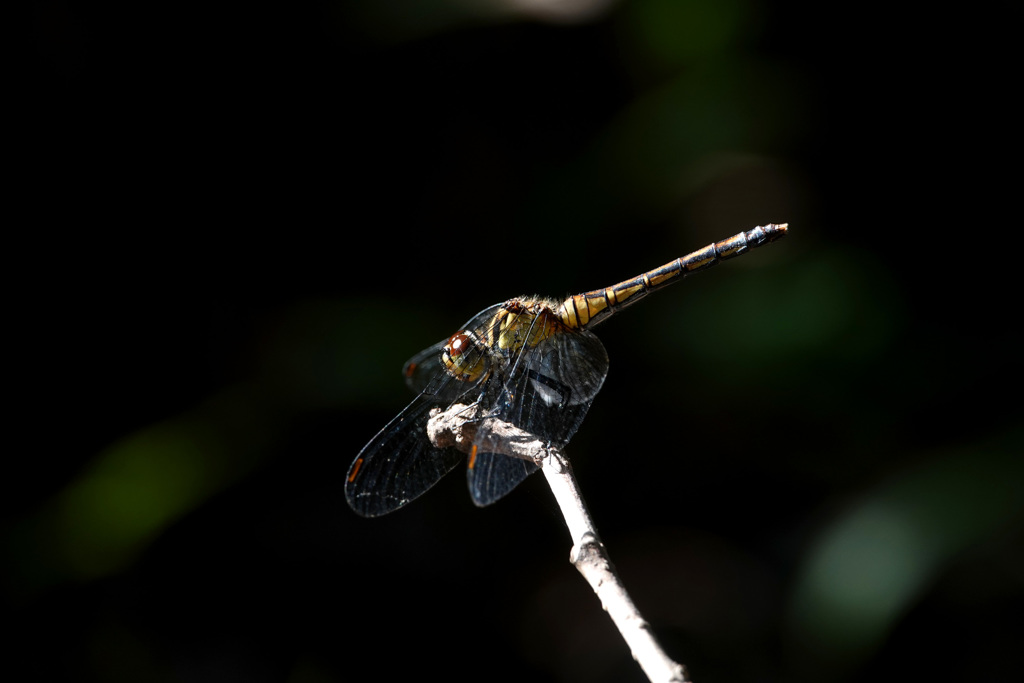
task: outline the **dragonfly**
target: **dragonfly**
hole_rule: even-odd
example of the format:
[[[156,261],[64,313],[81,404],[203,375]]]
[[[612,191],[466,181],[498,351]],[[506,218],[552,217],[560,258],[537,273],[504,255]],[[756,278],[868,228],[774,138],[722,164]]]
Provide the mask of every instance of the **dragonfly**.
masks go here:
[[[424,493],[466,459],[470,497],[477,506],[486,506],[505,496],[540,466],[531,460],[507,455],[500,442],[505,433],[484,428],[490,419],[513,426],[552,447],[563,448],[575,434],[605,380],[609,366],[608,354],[592,328],[654,291],[785,236],[788,224],[767,224],[724,239],[618,284],[557,300],[522,296],[488,307],[471,318],[458,332],[413,356],[404,366],[405,381],[417,397],[367,443],[350,466],[345,484],[346,500],[356,514],[373,518],[397,510]],[[453,406],[472,407],[471,419],[478,424],[470,446],[463,449],[430,440],[427,426],[433,416]]]

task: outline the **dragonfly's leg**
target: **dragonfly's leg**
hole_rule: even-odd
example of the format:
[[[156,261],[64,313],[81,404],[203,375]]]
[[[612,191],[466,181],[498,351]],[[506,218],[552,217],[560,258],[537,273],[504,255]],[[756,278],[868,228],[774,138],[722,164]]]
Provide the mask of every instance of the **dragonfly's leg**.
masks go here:
[[[489,415],[480,414],[486,392],[482,390],[475,400],[467,404],[453,404],[446,413],[449,413],[449,417],[453,419],[459,419],[465,423],[469,423],[478,422]],[[457,411],[450,410],[457,407]]]

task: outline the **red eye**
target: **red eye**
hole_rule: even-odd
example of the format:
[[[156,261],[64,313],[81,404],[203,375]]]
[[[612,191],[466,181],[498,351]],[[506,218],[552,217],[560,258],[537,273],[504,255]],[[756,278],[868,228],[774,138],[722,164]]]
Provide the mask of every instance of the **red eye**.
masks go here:
[[[471,331],[463,330],[452,335],[443,349],[441,355],[441,360],[449,374],[462,381],[469,381],[474,382],[484,376],[487,370],[487,356],[480,342]]]
[[[451,356],[457,356],[463,354],[472,347],[471,341],[467,335],[461,332],[457,332],[450,337],[447,345],[448,351]]]

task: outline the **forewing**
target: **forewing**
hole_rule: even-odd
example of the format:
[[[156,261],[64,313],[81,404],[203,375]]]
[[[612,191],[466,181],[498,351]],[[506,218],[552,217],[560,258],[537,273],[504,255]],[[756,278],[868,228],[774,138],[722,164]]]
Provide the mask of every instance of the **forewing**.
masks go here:
[[[462,460],[464,456],[452,448],[436,448],[428,441],[426,429],[431,409],[437,406],[437,402],[420,395],[366,445],[350,467],[345,486],[346,499],[354,511],[365,517],[380,516],[403,506],[423,494]]]

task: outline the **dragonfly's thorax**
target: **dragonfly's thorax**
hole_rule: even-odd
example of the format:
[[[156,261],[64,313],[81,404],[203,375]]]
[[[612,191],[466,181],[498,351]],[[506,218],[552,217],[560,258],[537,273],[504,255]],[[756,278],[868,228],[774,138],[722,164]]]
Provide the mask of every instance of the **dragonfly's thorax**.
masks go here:
[[[517,352],[524,347],[534,347],[562,328],[561,322],[555,314],[548,302],[540,300],[520,299],[512,299],[499,309],[489,330],[490,335],[489,340],[492,345],[505,354]]]

